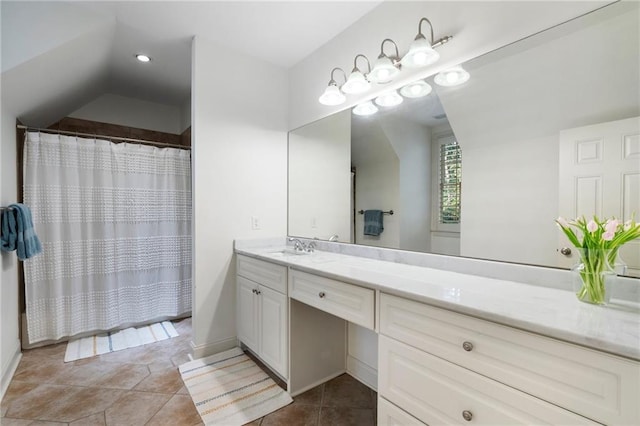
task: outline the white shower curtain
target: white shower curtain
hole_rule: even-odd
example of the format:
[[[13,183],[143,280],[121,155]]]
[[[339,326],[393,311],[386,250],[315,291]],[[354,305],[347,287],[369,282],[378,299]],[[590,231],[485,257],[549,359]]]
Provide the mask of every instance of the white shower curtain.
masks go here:
[[[34,225],[43,247],[43,253],[25,262],[25,293],[29,343],[58,339],[91,331],[103,330],[183,314],[191,310],[191,241],[191,172],[190,151],[125,143],[115,144],[109,141],[27,132],[24,151],[24,203],[32,209]]]

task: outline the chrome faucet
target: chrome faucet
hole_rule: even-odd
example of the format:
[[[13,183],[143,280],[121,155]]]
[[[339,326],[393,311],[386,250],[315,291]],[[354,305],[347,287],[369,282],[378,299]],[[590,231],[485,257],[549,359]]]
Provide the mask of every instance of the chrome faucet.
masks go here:
[[[313,242],[309,242],[308,245],[303,242],[297,238],[293,238],[291,237],[287,240],[294,243],[294,250],[298,252],[302,252],[313,253],[315,248],[315,243]]]
[[[339,237],[337,234],[335,234],[331,236],[328,241],[331,242],[337,242]]]

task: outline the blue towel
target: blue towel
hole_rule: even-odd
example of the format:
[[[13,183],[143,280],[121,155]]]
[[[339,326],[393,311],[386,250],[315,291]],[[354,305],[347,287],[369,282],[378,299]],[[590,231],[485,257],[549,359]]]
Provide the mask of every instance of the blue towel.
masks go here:
[[[383,210],[365,210],[364,213],[364,235],[378,236],[382,233],[384,229],[383,224]]]
[[[14,251],[17,247],[17,232],[16,225],[17,227],[14,211],[8,208],[2,211],[1,221],[0,238],[0,249],[3,251]]]
[[[22,260],[28,259],[40,253],[42,250],[41,244],[35,232],[32,221],[30,209],[23,204],[11,204],[9,209],[4,211],[2,217],[2,234],[1,239],[2,243],[1,247],[3,251],[11,251],[16,250],[18,258]]]

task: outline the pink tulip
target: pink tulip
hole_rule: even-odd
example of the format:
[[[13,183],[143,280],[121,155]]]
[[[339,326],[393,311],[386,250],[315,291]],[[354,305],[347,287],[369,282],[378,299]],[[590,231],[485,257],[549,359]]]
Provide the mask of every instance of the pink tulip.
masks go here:
[[[567,221],[562,217],[558,217],[557,220],[556,220],[559,225],[566,228],[567,227],[569,227],[569,225]]]
[[[614,220],[610,220],[606,222],[605,229],[606,233],[615,233],[619,225],[619,221],[615,219]]]
[[[586,227],[588,231],[592,233],[596,231],[598,229],[598,225],[594,220],[590,220],[587,225]]]
[[[614,238],[615,234],[615,232],[606,231],[602,236],[602,239],[605,241],[610,241]]]

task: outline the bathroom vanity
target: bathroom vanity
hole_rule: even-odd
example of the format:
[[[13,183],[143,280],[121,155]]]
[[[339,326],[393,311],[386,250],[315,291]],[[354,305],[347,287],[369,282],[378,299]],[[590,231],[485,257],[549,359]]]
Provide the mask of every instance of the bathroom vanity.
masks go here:
[[[620,301],[606,308],[579,303],[571,291],[372,258],[383,257],[384,249],[369,249],[369,258],[342,253],[319,250],[311,254],[299,255],[284,246],[284,238],[281,244],[237,242],[238,339],[285,380],[293,396],[347,371],[348,323],[372,330],[377,336],[378,424],[449,424],[473,422],[483,424],[640,424],[640,308],[636,302]]]

